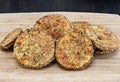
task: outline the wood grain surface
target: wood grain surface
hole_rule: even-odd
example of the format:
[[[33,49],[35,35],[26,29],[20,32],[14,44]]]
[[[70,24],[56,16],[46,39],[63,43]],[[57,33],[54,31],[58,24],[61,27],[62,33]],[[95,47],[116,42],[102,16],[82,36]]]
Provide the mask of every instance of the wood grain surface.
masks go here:
[[[109,54],[103,55],[99,55],[95,54],[94,57],[92,64],[87,68],[83,70],[73,71],[63,70],[65,69],[60,68],[58,64],[55,62],[54,61],[51,65],[41,69],[37,69],[39,70],[25,68],[18,63],[13,54],[13,52],[12,50],[4,51],[0,50],[0,82],[42,82],[120,82],[120,49],[119,47],[116,51]],[[115,14],[105,14],[93,13],[89,13],[63,12],[45,12],[47,13],[42,12],[40,13],[24,13],[0,14],[0,42],[9,32],[18,27],[23,28],[24,30],[27,28],[31,28],[36,21],[37,20],[41,17],[48,14],[53,13],[57,13],[62,14],[69,18],[72,21],[76,21],[78,20],[83,21],[87,21],[93,24],[96,24],[105,26],[112,30],[117,36],[120,40],[120,16]]]

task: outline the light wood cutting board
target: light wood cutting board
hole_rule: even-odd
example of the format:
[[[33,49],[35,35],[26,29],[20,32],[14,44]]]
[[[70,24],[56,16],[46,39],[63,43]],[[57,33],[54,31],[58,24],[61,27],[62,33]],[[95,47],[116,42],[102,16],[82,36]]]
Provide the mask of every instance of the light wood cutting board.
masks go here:
[[[14,56],[12,51],[1,51],[0,49],[0,82],[21,82],[25,81],[30,82],[120,82],[120,49],[119,47],[116,51],[106,55],[95,55],[92,63],[89,67],[84,70],[72,71],[65,70],[59,67],[59,65],[55,62],[53,63],[49,66],[38,70],[32,69],[23,68],[17,61]],[[69,18],[72,21],[87,21],[93,24],[98,24],[103,25],[107,27],[113,31],[117,36],[120,40],[120,16],[115,14],[90,13],[68,12],[45,12],[47,13],[41,12],[43,13],[24,13],[0,14],[0,41],[4,38],[6,34],[7,34],[14,29],[18,27],[25,29],[27,28],[31,28],[36,21],[37,20],[41,17],[48,14],[53,13],[57,13],[62,14]]]

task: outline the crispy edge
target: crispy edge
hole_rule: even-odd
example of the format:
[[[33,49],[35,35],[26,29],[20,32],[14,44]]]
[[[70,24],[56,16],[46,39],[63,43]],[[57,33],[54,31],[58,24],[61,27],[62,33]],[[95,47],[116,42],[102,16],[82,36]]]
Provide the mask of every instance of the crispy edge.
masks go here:
[[[5,38],[1,41],[0,45],[1,49],[8,49],[8,48],[12,47],[17,37],[18,37],[21,32],[23,32],[21,28],[17,28],[15,29],[5,36]],[[7,41],[10,37],[13,37],[12,39],[9,40],[9,41]],[[12,34],[15,34],[15,36],[14,37],[12,36]],[[16,33],[16,34],[15,33]]]

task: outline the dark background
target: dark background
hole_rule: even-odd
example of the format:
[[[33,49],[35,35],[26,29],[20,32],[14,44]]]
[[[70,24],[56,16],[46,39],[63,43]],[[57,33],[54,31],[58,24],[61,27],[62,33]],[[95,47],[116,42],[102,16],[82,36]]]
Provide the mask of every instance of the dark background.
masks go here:
[[[111,13],[120,14],[120,0],[0,0],[0,13],[8,13],[23,12],[40,12],[55,11],[66,11],[81,12],[91,12],[106,13]]]

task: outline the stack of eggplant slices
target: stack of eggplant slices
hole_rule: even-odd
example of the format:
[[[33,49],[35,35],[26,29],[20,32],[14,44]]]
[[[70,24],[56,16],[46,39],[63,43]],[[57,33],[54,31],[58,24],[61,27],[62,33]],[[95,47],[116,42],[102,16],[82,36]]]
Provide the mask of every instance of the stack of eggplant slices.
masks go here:
[[[22,64],[24,67],[36,69],[42,68],[49,65],[49,64],[55,60],[60,66],[66,69],[70,70],[74,70],[83,69],[87,67],[92,61],[94,59],[93,57],[95,53],[98,54],[107,54],[111,52],[116,50],[119,46],[119,40],[114,33],[107,28],[99,25],[95,25],[91,24],[86,21],[72,21],[72,23],[69,19],[62,15],[58,14],[51,14],[44,16],[37,20],[33,27],[25,30],[24,31],[20,28],[16,28],[5,37],[4,40],[1,41],[0,45],[2,50],[4,50],[4,51],[8,49],[13,48],[13,53],[15,57],[21,65]]]

